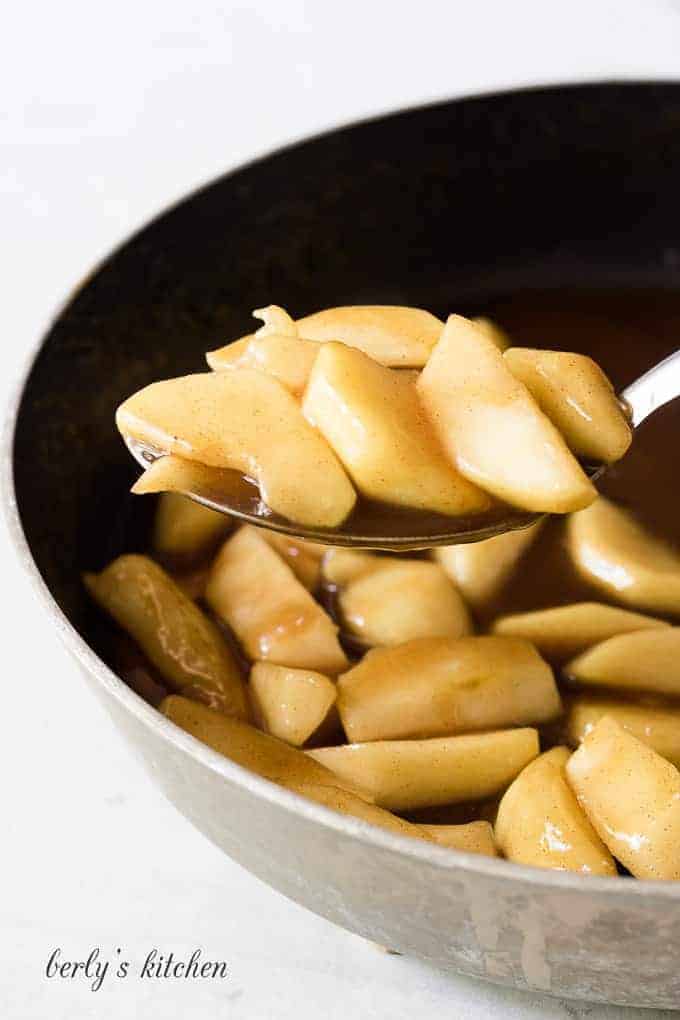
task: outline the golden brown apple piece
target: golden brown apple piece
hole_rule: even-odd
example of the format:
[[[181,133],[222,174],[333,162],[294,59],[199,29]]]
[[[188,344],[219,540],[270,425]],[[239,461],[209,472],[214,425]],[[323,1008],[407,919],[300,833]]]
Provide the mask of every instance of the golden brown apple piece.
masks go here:
[[[500,617],[492,624],[493,633],[525,638],[534,644],[542,656],[553,663],[561,663],[598,643],[616,635],[642,630],[669,628],[669,623],[654,617],[595,602],[583,602]]]
[[[164,492],[191,495],[203,495],[218,502],[225,491],[229,490],[233,476],[232,469],[210,467],[197,461],[173,454],[167,454],[156,458],[142,473],[130,490],[136,494],[160,493]],[[228,530],[234,523],[227,517],[225,526]]]
[[[372,553],[341,547],[329,547],[322,558],[321,569],[322,578],[325,584],[341,587],[358,578],[375,570],[379,557]]]
[[[454,515],[478,512],[491,505],[488,497],[460,475],[444,454],[420,406],[416,388],[395,371],[381,366],[359,351],[338,343],[326,343],[316,359],[302,405],[303,414],[328,442],[342,462],[360,492],[371,499]]]
[[[214,371],[224,371],[235,368],[244,368],[262,371],[274,377],[297,398],[303,393],[320,346],[313,342],[294,337],[274,336],[253,336],[245,346],[234,351],[228,356],[231,345],[216,352],[210,352],[207,356],[208,363]]]
[[[234,523],[229,517],[193,501],[180,493],[167,491],[160,496],[156,510],[152,538],[152,547],[157,556],[167,563],[185,570],[204,561],[230,531]]]
[[[232,341],[220,348],[206,353],[206,359],[211,368],[218,370],[225,368],[232,368],[240,359],[247,349],[250,342],[254,337],[261,336],[277,335],[285,337],[297,337],[297,329],[294,321],[284,308],[275,305],[271,305],[264,308],[254,310],[252,316],[263,321],[263,325],[253,332]]]
[[[263,528],[260,533],[270,545],[286,562],[300,582],[310,591],[314,591],[318,586],[321,574],[321,561],[328,547],[314,542],[295,538],[286,534],[274,532]]]
[[[375,557],[375,565],[371,571],[350,581],[340,592],[338,598],[344,629],[367,646],[394,645],[417,638],[438,637],[458,637],[471,632],[472,628],[470,617],[464,602],[456,588],[438,564],[419,560],[394,557]]]
[[[600,367],[588,355],[514,347],[505,352],[504,359],[513,375],[525,385],[544,413],[562,434],[572,452],[578,456],[597,463],[612,463],[624,456],[632,440],[632,431],[611,383]]]
[[[159,710],[175,724],[216,751],[240,765],[277,784],[292,788],[304,783],[341,788],[370,802],[370,793],[351,781],[346,781],[312,759],[306,754],[242,721],[230,718],[204,705],[177,695],[165,697]]]
[[[287,787],[297,793],[340,813],[352,816],[397,834],[430,841],[435,841],[424,827],[408,822],[346,790],[335,788],[331,786],[308,783],[287,783]]]
[[[291,372],[300,374],[302,367],[294,368],[279,361],[276,352],[277,345],[283,354],[286,345],[270,344],[262,341],[298,340],[301,345],[291,344],[287,350],[298,353],[303,362],[313,361],[312,349],[316,350],[321,342],[338,341],[364,352],[379,363],[396,368],[418,367],[424,364],[443,327],[443,323],[427,311],[401,306],[348,306],[328,309],[309,315],[295,323],[285,311],[276,305],[252,313],[265,321],[265,325],[256,331],[206,355],[209,366],[215,370],[229,369],[244,358],[243,365],[253,359],[268,362],[268,371],[277,363],[284,379],[292,379]],[[298,391],[299,381],[294,386]]]
[[[253,334],[242,338],[219,349],[206,353],[206,361],[215,372],[238,368],[247,368],[259,370],[272,375],[297,397],[303,392],[319,348],[316,342],[299,338],[296,325],[284,310],[274,305],[252,313],[265,321],[264,325]]]
[[[466,601],[474,611],[484,611],[504,587],[522,557],[534,540],[544,522],[540,520],[527,528],[511,531],[482,541],[442,547],[432,550],[432,556],[442,567],[457,586]]]
[[[588,506],[596,497],[596,491],[555,427],[542,412],[523,384],[514,378],[495,343],[470,321],[455,315],[449,317],[444,330],[417,382],[417,387],[428,415],[451,460],[465,477],[488,492],[514,506],[537,512],[567,513]]]
[[[261,729],[294,746],[302,746],[324,722],[336,700],[336,686],[326,675],[310,670],[295,669],[266,662],[255,662],[250,673],[249,691],[256,721]]]
[[[555,747],[529,763],[512,783],[501,799],[494,831],[499,848],[507,859],[526,865],[598,875],[617,875],[615,862],[579,804],[566,779],[565,767],[571,753],[566,747]]]
[[[225,372],[197,374],[152,384],[129,398],[117,409],[116,422],[122,434],[160,449],[212,467],[235,469],[255,481],[259,486],[263,500],[275,511],[296,522],[310,526],[333,527],[342,523],[352,510],[356,496],[347,475],[328,444],[305,420],[295,399],[278,381],[262,372],[244,369]]]
[[[228,500],[232,485],[229,471],[210,467],[172,455],[157,458],[143,473],[132,488],[136,495],[159,491],[178,499],[185,499],[175,494],[180,492],[201,495],[216,502]],[[321,559],[329,547],[262,528],[260,533],[288,564],[298,578],[310,591],[316,588],[320,579]],[[195,527],[202,521],[207,538],[210,524],[218,538],[225,536],[233,527],[233,518],[187,500],[188,505],[200,512],[195,516],[186,511],[186,519]],[[167,520],[157,513],[157,530],[161,522],[165,532],[154,540],[159,553],[164,547],[170,548],[170,525],[174,526],[172,534],[179,531],[179,523],[183,524],[182,537],[188,530],[183,523],[185,519],[178,511]],[[179,549],[179,537],[174,540],[174,545]]]
[[[570,555],[580,573],[613,599],[634,607],[663,613],[680,614],[680,555],[670,546],[653,536],[627,511],[601,496],[593,505],[571,517],[567,523],[567,538]]]
[[[661,694],[680,695],[680,627],[669,627],[664,629],[640,630],[610,638],[594,646],[568,662],[564,668],[564,673],[572,682],[595,687],[620,688]]]
[[[363,352],[382,365],[394,367],[419,367],[424,365],[443,328],[443,323],[428,311],[404,306],[382,306],[360,305],[326,309],[307,316],[297,321],[298,336],[319,342],[337,341]]]
[[[298,336],[298,330],[295,322],[286,310],[276,305],[270,305],[253,311],[253,317],[260,319],[263,324],[256,332],[254,336],[263,337],[272,335],[294,337]]]
[[[249,715],[245,688],[238,665],[217,626],[207,618],[161,567],[145,556],[130,554],[118,557],[99,574],[84,574],[84,581],[90,595],[137,643],[171,688],[200,696],[225,713],[243,719]]]
[[[611,718],[622,728],[650,747],[676,767],[680,767],[680,707],[672,703],[665,703],[659,699],[645,703],[635,703],[608,695],[604,696],[585,691],[567,698],[563,727],[565,739],[573,747],[577,747],[604,716]]]
[[[455,638],[426,638],[387,648],[374,648],[338,680],[338,710],[349,741],[360,741],[430,737],[545,722],[560,714],[561,705],[551,668],[543,661],[530,643],[520,639],[488,636]]]
[[[492,796],[504,789],[529,761],[536,757],[539,751],[538,734],[535,729],[526,728],[496,732],[423,740],[379,741],[310,750],[306,753],[348,782],[353,782],[368,790],[379,805],[393,811],[409,811],[421,808],[481,799]]]
[[[262,340],[272,337],[284,339],[294,339],[298,336],[296,324],[286,310],[277,305],[270,305],[261,309],[253,310],[253,317],[262,320],[263,325],[254,332],[237,339],[218,349],[206,353],[206,359],[210,367],[216,371],[233,368],[246,356],[244,364],[248,361],[246,353],[251,342],[255,339]]]
[[[464,824],[418,824],[420,828],[437,843],[452,849],[494,857],[499,856],[495,841],[492,827],[488,821],[478,820]]]
[[[579,801],[597,832],[612,854],[637,878],[680,880],[680,774],[676,768],[609,718],[604,716],[590,732],[566,765],[567,778]]]
[[[335,675],[346,667],[348,661],[338,642],[337,629],[330,618],[256,528],[248,526],[242,528],[224,544],[213,565],[205,593],[206,601],[218,616],[228,623],[251,660],[258,660]]]

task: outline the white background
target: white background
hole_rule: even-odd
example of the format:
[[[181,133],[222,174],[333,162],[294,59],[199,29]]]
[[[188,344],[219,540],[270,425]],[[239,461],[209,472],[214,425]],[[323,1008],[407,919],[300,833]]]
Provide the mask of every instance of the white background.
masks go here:
[[[4,12],[0,51],[0,394],[3,398],[54,307],[92,264],[127,233],[184,192],[253,154],[342,120],[418,101],[511,85],[591,78],[680,76],[680,3],[675,0],[571,0],[560,4],[537,0],[361,0],[265,0],[237,3],[54,0],[15,4]],[[3,530],[0,540],[2,674],[0,714],[0,1017],[16,1020],[143,1017],[158,1020],[333,1018],[537,1018],[662,1016],[525,996],[460,978],[441,976],[410,960],[386,955],[288,902],[231,863],[166,805],[122,746],[41,614],[18,568]],[[46,981],[43,974],[48,953],[57,946],[76,959],[95,945],[139,963],[153,945],[183,955],[200,945],[208,956],[228,960],[232,977],[220,983],[108,981],[94,994],[81,982]]]

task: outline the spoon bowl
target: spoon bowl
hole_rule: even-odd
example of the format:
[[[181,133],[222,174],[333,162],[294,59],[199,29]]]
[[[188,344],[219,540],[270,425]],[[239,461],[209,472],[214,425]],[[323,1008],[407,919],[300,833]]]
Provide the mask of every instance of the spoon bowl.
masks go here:
[[[416,551],[435,547],[482,541],[510,531],[527,528],[538,521],[544,514],[520,510],[501,504],[482,514],[453,516],[361,500],[348,519],[337,529],[310,528],[291,521],[273,512],[261,498],[256,484],[235,471],[224,472],[229,484],[219,491],[186,491],[186,495],[206,507],[234,517],[243,522],[318,543],[336,546],[394,551]],[[632,426],[636,428],[650,415],[680,394],[680,349],[634,381],[619,397]],[[163,454],[162,450],[129,437],[125,441],[133,457],[145,469]],[[607,464],[582,464],[590,481],[598,481],[606,470]]]
[[[261,498],[256,484],[235,471],[224,471],[229,483],[219,491],[185,491],[185,495],[204,506],[235,518],[243,522],[312,542],[334,546],[392,551],[415,551],[452,544],[481,541],[505,532],[529,527],[543,515],[514,509],[501,504],[489,511],[475,515],[457,517],[361,499],[348,519],[339,528],[317,528],[304,526],[275,513]],[[164,454],[162,450],[128,437],[126,443],[133,457],[145,469]],[[604,467],[599,465],[587,470],[590,478],[599,477]]]

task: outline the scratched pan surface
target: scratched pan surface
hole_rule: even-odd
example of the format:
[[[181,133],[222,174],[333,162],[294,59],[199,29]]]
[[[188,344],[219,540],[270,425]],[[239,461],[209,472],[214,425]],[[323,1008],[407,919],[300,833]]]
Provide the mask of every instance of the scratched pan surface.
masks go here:
[[[499,297],[530,288],[677,288],[680,278],[680,84],[625,83],[518,91],[442,103],[346,127],[290,147],[223,177],[153,221],[97,268],[69,301],[37,348],[12,412],[5,448],[5,493],[16,547],[57,627],[126,740],[141,754],[159,787],[193,823],[241,864],[285,894],[342,926],[432,964],[516,987],[584,999],[680,1008],[680,885],[589,878],[529,869],[408,840],[331,812],[257,778],[182,733],[121,681],[110,667],[99,620],[85,599],[78,577],[124,549],[143,548],[149,513],[124,496],[137,470],[112,427],[113,409],[125,395],[155,379],[199,369],[203,352],[250,329],[249,310],[275,300],[295,314],[334,304],[370,302],[419,304],[443,315],[452,307],[472,312]],[[640,350],[642,366],[653,351]]]

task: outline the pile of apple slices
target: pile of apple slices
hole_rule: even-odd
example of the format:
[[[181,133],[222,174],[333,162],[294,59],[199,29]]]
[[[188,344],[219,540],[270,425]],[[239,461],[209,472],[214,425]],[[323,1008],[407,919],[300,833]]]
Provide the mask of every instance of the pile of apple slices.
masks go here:
[[[551,525],[543,520],[522,532],[510,532],[476,543],[437,549],[427,559],[385,555],[317,544],[248,525],[235,528],[231,518],[170,492],[158,501],[149,555],[125,554],[83,580],[91,596],[134,644],[120,675],[172,722],[238,764],[275,783],[333,809],[402,835],[529,865],[596,875],[616,875],[618,860],[637,878],[680,880],[680,627],[643,609],[677,618],[680,613],[680,554],[652,534],[626,510],[603,498],[554,527],[571,566],[613,604],[592,600],[496,616],[497,594],[532,568],[524,557]],[[180,471],[191,462],[167,456],[164,471]]]
[[[265,324],[255,332],[206,355],[212,371],[154,383],[127,399],[117,410],[117,426],[123,435],[174,456],[158,460],[135,491],[220,491],[220,472],[234,469],[258,485],[263,502],[274,512],[303,526],[335,528],[348,519],[359,495],[369,500],[455,516],[483,514],[498,500],[527,511],[561,513],[584,509],[597,495],[577,458],[609,464],[624,455],[631,441],[631,430],[609,380],[595,362],[581,354],[505,347],[504,334],[490,322],[451,315],[445,324],[425,310],[398,306],[350,306],[324,310],[295,321],[280,307],[271,306],[255,313]]]

